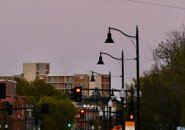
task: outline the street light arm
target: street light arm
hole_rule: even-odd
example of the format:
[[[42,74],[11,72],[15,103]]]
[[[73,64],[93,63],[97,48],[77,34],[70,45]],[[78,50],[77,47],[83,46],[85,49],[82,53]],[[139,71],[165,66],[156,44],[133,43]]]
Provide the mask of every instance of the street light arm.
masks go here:
[[[111,30],[115,30],[128,37],[132,38],[136,38],[137,36],[136,37],[137,33],[135,36],[131,35],[129,35],[120,30],[116,28],[109,27],[109,33],[110,31]],[[136,26],[136,28],[137,28],[137,27]]]
[[[134,35],[129,35],[120,30],[116,28],[109,27],[109,34],[110,32],[110,30],[114,30],[119,32],[128,38],[129,38],[130,42],[131,41],[136,48],[137,51],[138,42],[139,38],[138,31],[138,26],[136,26],[136,35],[132,36]],[[136,43],[133,43],[135,42],[131,39],[130,38],[135,38],[136,39]],[[110,34],[110,35],[111,35],[112,34]],[[112,39],[112,38],[111,37],[111,39]],[[136,53],[136,55],[137,55],[137,54]]]
[[[110,31],[110,30],[114,30],[119,32],[127,37],[135,38],[135,36],[129,35],[118,29],[117,28],[109,27],[109,33]]]
[[[103,54],[108,56],[116,60],[122,60],[122,58],[118,58],[114,57],[113,56],[109,54],[104,52],[100,52],[100,56]]]
[[[94,73],[100,75],[101,76],[103,75],[94,71],[90,71],[92,72],[92,75],[94,75]]]

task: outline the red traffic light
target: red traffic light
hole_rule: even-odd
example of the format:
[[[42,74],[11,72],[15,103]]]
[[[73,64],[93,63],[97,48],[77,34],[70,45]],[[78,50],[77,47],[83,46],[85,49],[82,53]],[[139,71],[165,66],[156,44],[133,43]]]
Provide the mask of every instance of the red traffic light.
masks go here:
[[[134,115],[132,114],[130,114],[129,117],[130,120],[133,120],[134,119]]]
[[[85,113],[85,110],[84,109],[80,109],[80,113]]]
[[[80,119],[84,119],[85,117],[85,109],[80,109]]]

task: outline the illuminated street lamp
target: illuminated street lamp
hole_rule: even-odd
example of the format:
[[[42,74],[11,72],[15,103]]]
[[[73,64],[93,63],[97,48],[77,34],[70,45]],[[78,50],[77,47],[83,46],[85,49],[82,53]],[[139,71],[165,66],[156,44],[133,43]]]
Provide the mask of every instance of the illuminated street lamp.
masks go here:
[[[110,30],[114,30],[119,32],[125,36],[129,38],[134,38],[136,41],[136,69],[137,85],[137,127],[136,125],[137,130],[140,130],[140,87],[139,72],[139,35],[138,26],[136,26],[136,35],[132,36],[132,35],[125,34],[125,33],[118,29],[109,27],[109,31],[107,35],[107,39],[106,39],[105,43],[114,43],[114,42],[112,38]],[[130,39],[132,42],[132,43],[134,42]]]

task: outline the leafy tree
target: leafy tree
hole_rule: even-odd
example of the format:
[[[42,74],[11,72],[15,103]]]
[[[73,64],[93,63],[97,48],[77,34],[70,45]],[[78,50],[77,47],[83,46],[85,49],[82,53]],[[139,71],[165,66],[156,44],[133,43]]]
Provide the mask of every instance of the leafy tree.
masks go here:
[[[69,98],[64,94],[63,95],[50,84],[45,83],[43,80],[36,80],[32,82],[27,82],[26,80],[22,79],[16,79],[17,83],[17,88],[16,86],[17,92],[17,94],[23,96],[27,96],[27,103],[32,104],[38,109],[34,109],[36,117],[42,122],[42,129],[45,130],[52,130],[50,129],[59,130],[68,130],[71,129],[67,127],[67,122],[69,121],[72,123],[74,123],[75,116],[77,111],[76,110],[75,106],[74,106]],[[45,114],[43,113],[41,108],[42,106],[42,104],[48,104],[49,108],[49,114]]]
[[[185,72],[185,27],[183,27],[181,31],[174,31],[170,33],[169,38],[165,42],[161,42],[157,48],[153,52],[155,63],[150,71],[144,73],[144,74],[141,78],[141,88],[142,92],[141,105],[141,115],[142,129],[147,130],[147,129],[154,130],[162,129],[165,130],[172,130],[176,129],[176,126],[181,125],[185,125],[185,107],[184,109],[185,103],[184,99],[185,97],[185,82],[184,84],[185,78],[184,76]]]

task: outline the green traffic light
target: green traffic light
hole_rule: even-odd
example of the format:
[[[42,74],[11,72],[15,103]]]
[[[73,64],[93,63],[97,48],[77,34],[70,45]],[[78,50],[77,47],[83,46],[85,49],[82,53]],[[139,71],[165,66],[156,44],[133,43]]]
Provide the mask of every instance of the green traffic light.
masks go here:
[[[71,127],[71,125],[72,124],[68,123],[68,127]]]
[[[72,123],[69,121],[67,125],[67,127],[70,127],[68,128],[72,127]]]

